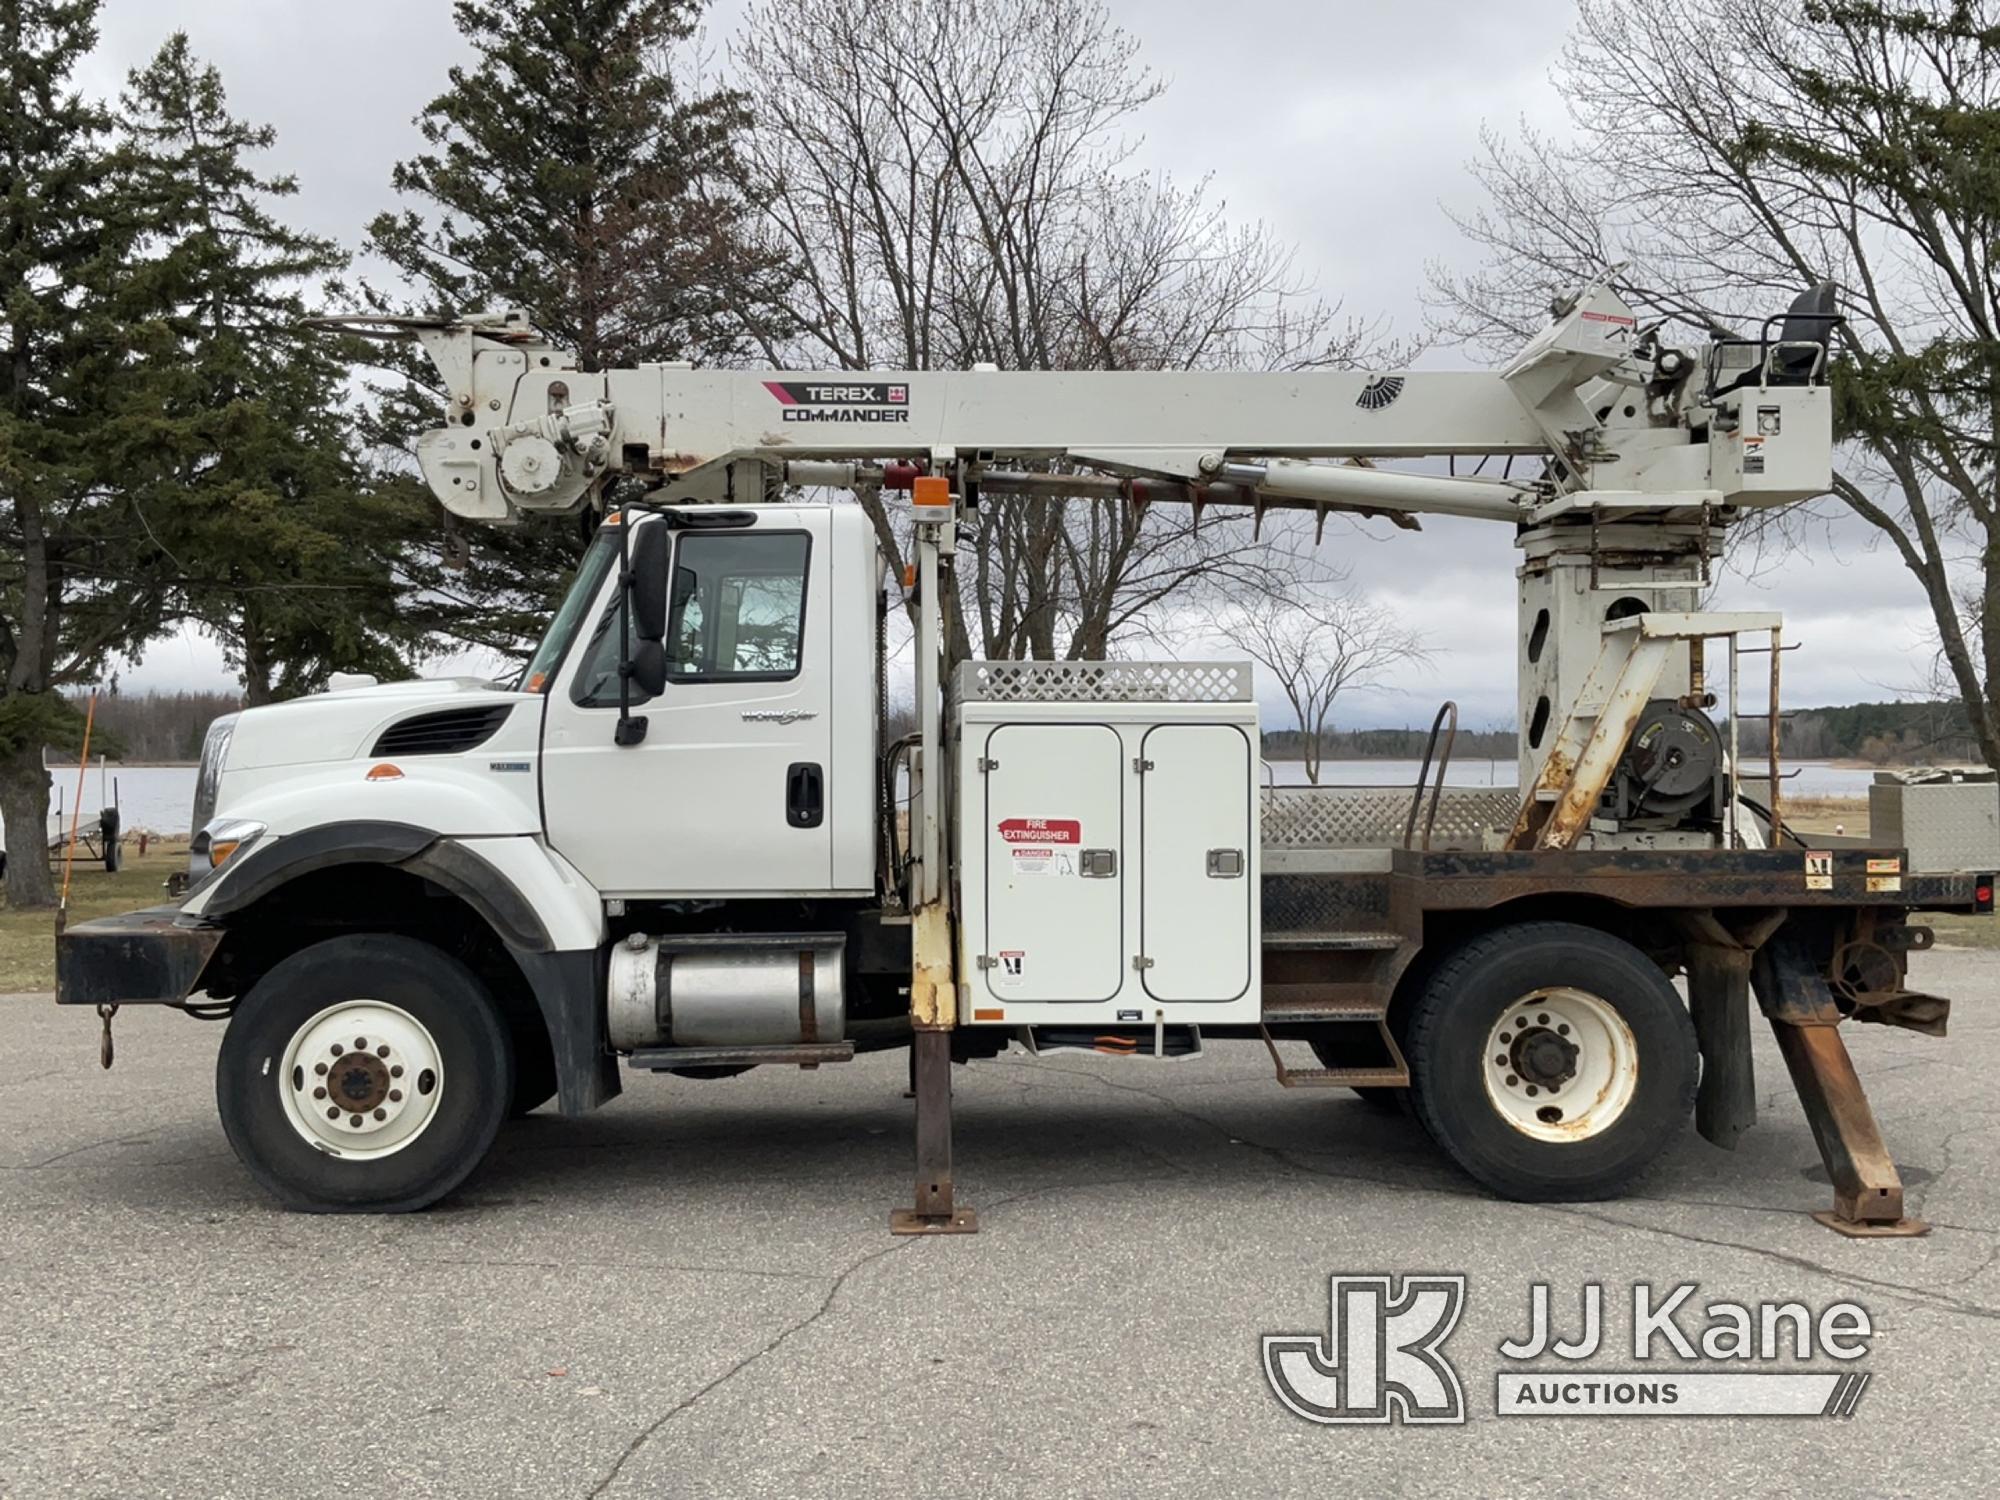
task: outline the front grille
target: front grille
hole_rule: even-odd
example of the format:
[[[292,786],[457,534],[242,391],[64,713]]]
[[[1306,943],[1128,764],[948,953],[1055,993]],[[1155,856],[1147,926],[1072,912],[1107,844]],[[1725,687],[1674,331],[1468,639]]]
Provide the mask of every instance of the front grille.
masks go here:
[[[511,712],[513,704],[445,710],[417,715],[392,725],[383,731],[370,753],[376,757],[457,754],[476,748],[493,736]]]

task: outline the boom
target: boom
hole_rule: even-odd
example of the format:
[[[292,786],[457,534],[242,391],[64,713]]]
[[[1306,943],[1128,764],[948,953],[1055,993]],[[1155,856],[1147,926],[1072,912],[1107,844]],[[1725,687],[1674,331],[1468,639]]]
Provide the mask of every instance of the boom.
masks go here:
[[[1809,292],[1775,337],[1719,341],[1696,353],[1665,346],[1607,286],[1594,286],[1559,304],[1547,328],[1499,372],[1294,373],[905,371],[761,372],[654,365],[587,373],[515,311],[391,325],[421,340],[449,389],[451,421],[419,441],[421,470],[442,503],[459,516],[507,524],[524,512],[571,512],[599,502],[613,478],[639,478],[664,502],[765,500],[787,485],[893,486],[920,472],[945,473],[966,496],[1011,488],[1112,498],[1471,516],[1525,525],[1590,511],[1662,520],[1797,500],[1822,492],[1830,481],[1830,405],[1824,380],[1828,316]],[[1540,458],[1540,472],[1425,473],[1378,469],[1378,460]]]

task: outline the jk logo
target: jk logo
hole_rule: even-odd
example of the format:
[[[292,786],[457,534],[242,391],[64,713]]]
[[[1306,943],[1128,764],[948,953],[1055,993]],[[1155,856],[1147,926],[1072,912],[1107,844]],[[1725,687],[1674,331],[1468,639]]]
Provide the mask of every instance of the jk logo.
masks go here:
[[[1265,1335],[1262,1343],[1265,1374],[1279,1400],[1296,1415],[1321,1424],[1374,1423],[1464,1424],[1466,1418],[1463,1392],[1456,1370],[1440,1350],[1460,1318],[1467,1283],[1463,1275],[1404,1276],[1394,1297],[1391,1276],[1337,1276],[1330,1277],[1330,1328],[1324,1339],[1316,1335]]]

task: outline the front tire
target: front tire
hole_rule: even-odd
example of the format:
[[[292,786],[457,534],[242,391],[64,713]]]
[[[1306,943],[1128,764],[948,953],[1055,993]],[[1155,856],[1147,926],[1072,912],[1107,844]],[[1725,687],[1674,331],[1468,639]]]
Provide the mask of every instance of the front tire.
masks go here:
[[[1677,993],[1656,965],[1633,945],[1594,929],[1554,921],[1517,924],[1473,939],[1439,966],[1416,1002],[1407,1047],[1416,1110],[1433,1137],[1464,1171],[1499,1196],[1525,1201],[1599,1200],[1619,1195],[1684,1131],[1692,1112],[1699,1067],[1693,1024]]]
[[[217,1061],[217,1105],[230,1146],[254,1178],[287,1208],[310,1212],[407,1212],[427,1207],[457,1188],[486,1157],[515,1091],[513,1053],[507,1026],[481,981],[463,964],[429,944],[406,937],[368,934],[334,938],[302,950],[274,966],[244,996],[229,1024]]]

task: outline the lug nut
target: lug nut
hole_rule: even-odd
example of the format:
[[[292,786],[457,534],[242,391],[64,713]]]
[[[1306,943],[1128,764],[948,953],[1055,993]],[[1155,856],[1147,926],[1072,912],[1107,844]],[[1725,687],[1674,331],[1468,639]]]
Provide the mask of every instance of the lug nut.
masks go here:
[[[314,1099],[319,1100],[324,1100],[327,1096],[327,1090],[323,1087],[316,1087],[313,1092]]]
[[[340,1043],[335,1043],[330,1046],[330,1051],[333,1056],[338,1057],[342,1055],[345,1050]]]
[[[363,1123],[362,1118],[359,1114],[351,1115],[349,1122],[352,1127],[360,1127]]]
[[[330,1120],[334,1120],[338,1119],[340,1111],[337,1107],[330,1107],[327,1112],[327,1116]]]
[[[318,1075],[323,1076],[327,1074],[328,1068],[324,1062],[315,1064],[314,1072]]]
[[[403,1074],[403,1067],[400,1065],[392,1065],[390,1072],[392,1077],[400,1078]]]
[[[1518,1086],[1519,1080],[1517,1075],[1509,1074],[1506,1078],[1505,1082],[1509,1088]]]
[[[376,1050],[378,1056],[385,1058],[390,1055],[390,1046],[385,1043],[378,1046]]]
[[[399,1102],[403,1099],[402,1091],[392,1088],[387,1096],[390,1102]]]
[[[378,1121],[386,1120],[386,1111],[379,1107],[373,1111],[373,1118]]]
[[[367,1043],[365,1037],[356,1037],[354,1044],[356,1050],[363,1051],[367,1050]]]

